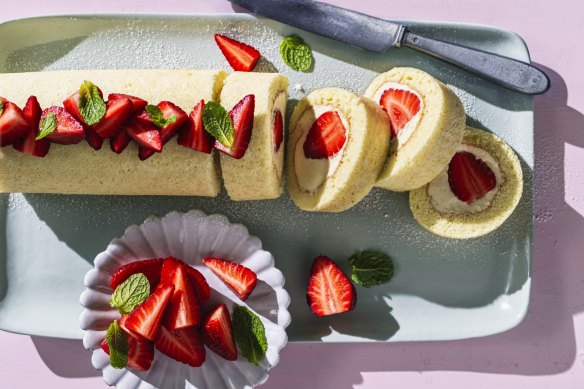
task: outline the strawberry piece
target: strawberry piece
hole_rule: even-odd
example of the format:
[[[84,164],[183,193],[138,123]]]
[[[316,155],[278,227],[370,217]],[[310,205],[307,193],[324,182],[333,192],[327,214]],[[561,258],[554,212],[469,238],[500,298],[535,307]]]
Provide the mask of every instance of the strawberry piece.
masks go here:
[[[193,326],[199,324],[201,315],[199,302],[197,298],[195,290],[191,282],[186,269],[187,265],[172,257],[170,257],[164,260],[161,272],[161,282],[174,285],[175,289],[170,301],[164,320],[163,324],[167,329],[172,330],[180,329]]]
[[[277,109],[274,113],[273,135],[274,137],[274,152],[278,152],[282,143],[284,136],[283,124],[283,120],[282,113]]]
[[[464,202],[469,203],[484,196],[488,192],[495,188],[497,182],[495,174],[487,164],[470,152],[457,152],[449,163],[448,172],[448,179],[449,185],[452,191],[458,199]]]
[[[328,111],[319,116],[312,125],[303,144],[304,153],[307,158],[314,159],[327,159],[333,156],[341,150],[346,141],[346,130],[342,122],[340,115],[335,111]]]
[[[0,115],[0,146],[6,146],[20,141],[25,138],[30,128],[27,120],[22,110],[12,102],[0,97],[0,101],[3,105],[3,111]]]
[[[210,288],[205,278],[202,273],[201,273],[196,269],[187,265],[186,266],[187,273],[191,281],[195,288],[195,291],[200,302],[202,303],[206,301],[210,298]]]
[[[80,94],[79,90],[71,95],[63,101],[63,105],[66,111],[72,115],[76,119],[84,126],[88,126],[84,119],[79,108]],[[103,98],[102,90],[98,88],[99,95]]]
[[[110,138],[110,147],[112,151],[118,154],[120,154],[127,146],[130,143],[131,139],[129,135],[127,133],[124,128],[119,132],[115,135]]]
[[[83,125],[64,108],[56,106],[53,106],[44,110],[41,116],[41,120],[50,113],[54,114],[57,122],[56,129],[44,138],[51,142],[61,144],[75,144],[81,142],[86,136]]]
[[[152,342],[146,341],[140,341],[128,336],[128,345],[129,347],[127,368],[128,368],[140,371],[145,371],[150,368],[154,358],[154,346]],[[110,351],[106,338],[101,342],[101,347],[104,352],[109,355]]]
[[[160,128],[160,136],[163,144],[166,144],[178,131],[187,121],[188,117],[186,113],[179,107],[168,101],[164,101],[157,104],[158,108],[162,111],[164,119],[166,120],[173,116],[177,118],[175,121]],[[144,160],[155,154],[155,151],[147,148],[141,147],[139,151],[139,159]]]
[[[217,44],[223,54],[233,69],[237,71],[249,72],[254,69],[261,55],[258,50],[250,46],[220,34],[215,34],[214,37]]]
[[[237,352],[232,331],[232,324],[229,312],[225,304],[220,304],[207,314],[202,324],[202,333],[204,344],[221,357],[227,360],[233,361],[237,359]]]
[[[147,104],[147,101],[137,97],[125,94],[117,93],[113,93],[108,95],[108,102],[113,101],[119,99],[124,99],[126,98],[130,100],[132,104],[132,113],[134,114],[138,114],[144,109]]]
[[[27,135],[21,140],[13,145],[13,148],[21,152],[32,156],[43,157],[49,152],[50,144],[46,139],[35,140],[38,133],[40,119],[42,112],[42,110],[36,96],[30,96],[27,101],[23,110],[23,114],[28,123],[29,127]]]
[[[128,135],[140,146],[158,152],[162,150],[163,143],[158,128],[153,124],[145,110],[141,114],[132,118],[125,128]]]
[[[156,338],[155,343],[157,349],[166,355],[178,361],[194,367],[198,367],[202,365],[205,360],[206,353],[198,327],[193,327],[177,330],[170,330],[162,326]]]
[[[398,136],[405,126],[418,112],[420,108],[420,100],[417,95],[407,90],[401,89],[390,88],[384,91],[380,99],[380,104],[389,116],[391,124],[391,131],[393,136]]]
[[[202,99],[193,109],[188,118],[187,123],[182,129],[179,134],[178,141],[177,139],[178,144],[188,147],[194,150],[203,152],[209,154],[212,152],[214,144],[214,139],[204,128],[202,117],[202,113],[205,103]]]
[[[151,295],[139,306],[130,313],[125,324],[127,329],[131,332],[144,338],[151,341],[155,338],[161,326],[161,323],[167,306],[172,296],[174,289],[173,285],[160,283]]]
[[[118,268],[113,274],[110,282],[110,286],[113,291],[116,287],[130,277],[132,274],[143,273],[149,281],[151,290],[153,290],[160,281],[161,277],[161,271],[164,260],[165,259],[160,258],[156,259],[150,259],[131,262]]]
[[[85,126],[85,138],[89,145],[95,150],[100,150],[103,144],[103,138],[95,132],[93,128],[91,127]]]
[[[222,260],[217,258],[204,258],[203,263],[208,267],[228,286],[239,296],[241,300],[245,301],[256,286],[257,280],[257,275],[250,269],[234,262]]]
[[[356,291],[353,285],[344,273],[335,263],[325,256],[319,256],[313,260],[312,271],[307,290],[307,301],[312,312],[318,316],[324,316],[351,311],[354,307],[356,302]]]
[[[220,151],[236,159],[241,159],[245,154],[251,138],[253,126],[255,105],[255,95],[247,95],[238,102],[229,113],[234,125],[234,140],[231,148],[230,148],[215,140],[215,148]]]
[[[129,336],[138,340],[144,341],[145,339],[143,338],[139,335],[135,334],[128,329],[126,325],[128,314],[123,314],[119,320],[118,323],[120,328]]]
[[[106,112],[104,117],[96,124],[91,128],[103,139],[109,138],[117,134],[121,130],[123,126],[129,119],[133,111],[133,104],[130,98],[126,97],[121,97],[110,100],[106,103]]]

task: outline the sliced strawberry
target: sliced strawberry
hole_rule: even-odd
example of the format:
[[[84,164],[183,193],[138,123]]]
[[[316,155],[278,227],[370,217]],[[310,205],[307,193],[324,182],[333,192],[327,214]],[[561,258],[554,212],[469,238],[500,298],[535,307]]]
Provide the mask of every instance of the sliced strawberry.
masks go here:
[[[283,120],[282,113],[278,110],[274,111],[273,128],[274,144],[275,144],[274,148],[274,152],[278,152],[282,143],[284,135],[283,124]]]
[[[122,99],[129,98],[132,104],[132,113],[134,114],[138,114],[144,109],[147,104],[147,101],[137,97],[125,94],[118,93],[108,94],[108,102],[113,101],[118,99]]]
[[[198,367],[202,365],[205,360],[205,350],[198,327],[191,327],[179,330],[170,330],[162,326],[156,338],[155,343],[157,349],[166,355],[178,361],[194,367]]]
[[[209,154],[212,152],[214,144],[214,139],[204,128],[202,118],[202,113],[205,103],[202,99],[193,109],[189,116],[187,123],[182,129],[179,134],[178,140],[178,144],[188,147],[194,150],[203,152]]]
[[[449,163],[448,172],[448,179],[449,185],[452,191],[458,199],[464,202],[469,203],[484,196],[488,192],[495,188],[497,182],[495,174],[485,162],[469,152],[457,152]]]
[[[29,125],[29,129],[27,135],[21,140],[13,145],[13,148],[21,152],[32,156],[43,157],[49,152],[50,144],[46,139],[35,140],[38,133],[40,119],[42,112],[42,110],[36,96],[30,96],[23,109],[23,114]]]
[[[129,97],[120,97],[112,100],[108,100],[106,104],[106,112],[104,117],[96,124],[91,128],[103,139],[109,138],[117,134],[121,130],[123,126],[129,119],[133,111],[133,104]]]
[[[307,301],[312,312],[318,316],[324,316],[346,312],[354,308],[356,301],[356,291],[353,285],[344,273],[335,263],[325,256],[320,256],[314,259],[312,267],[312,273],[309,282],[307,292]]]
[[[201,273],[196,269],[187,265],[186,266],[187,272],[192,284],[194,285],[197,296],[200,302],[202,303],[206,301],[210,298],[210,288],[205,278],[202,273]]]
[[[167,306],[172,296],[174,289],[174,285],[164,284],[160,283],[151,295],[139,306],[132,311],[128,316],[126,323],[126,328],[133,333],[139,335],[148,340],[154,340],[159,329]]]
[[[10,101],[0,97],[0,103],[2,104],[3,110],[0,116],[0,146],[6,146],[20,141],[25,138],[29,130],[29,123],[22,110]]]
[[[346,129],[343,124],[340,115],[335,111],[327,111],[318,117],[312,125],[303,144],[304,153],[307,158],[314,159],[327,159],[333,156],[341,150],[346,141]]]
[[[103,144],[103,138],[94,131],[92,127],[87,127],[87,126],[83,129],[85,129],[85,138],[89,145],[95,150],[100,150]]]
[[[68,112],[83,125],[88,126],[84,119],[79,108],[80,94],[79,90],[71,95],[63,101],[63,105],[66,111]],[[102,90],[98,88],[99,95],[103,98]]]
[[[130,143],[131,139],[129,135],[127,133],[124,128],[119,132],[115,135],[110,138],[110,147],[112,151],[118,154],[120,154],[127,146]]]
[[[390,118],[392,135],[394,136],[398,136],[405,126],[418,112],[420,108],[420,100],[417,95],[407,90],[401,89],[390,88],[384,91],[380,99],[380,104],[384,109]]]
[[[245,301],[256,286],[257,280],[257,275],[250,269],[234,262],[222,260],[217,258],[204,258],[203,263],[208,267],[228,286],[239,296],[241,300]]]
[[[168,101],[164,101],[157,104],[158,108],[162,111],[164,119],[167,120],[173,116],[177,119],[173,122],[168,124],[160,128],[160,136],[163,144],[167,143],[187,121],[188,117],[186,113],[179,107]],[[139,151],[139,159],[144,160],[155,154],[155,151],[147,148],[141,147]]]
[[[127,369],[128,368],[140,371],[145,371],[150,368],[154,357],[154,346],[152,342],[148,341],[140,341],[128,336],[128,345],[129,347]],[[109,355],[110,351],[109,347],[107,343],[107,339],[104,339],[101,344],[101,347],[104,352]]]
[[[220,34],[215,34],[214,38],[219,48],[233,69],[237,71],[249,72],[249,71],[253,70],[261,56],[260,52],[256,49],[250,46]]]
[[[27,101],[22,111],[24,116],[28,122],[30,128],[36,135],[38,132],[40,120],[42,112],[42,109],[40,105],[36,96],[30,96]]]
[[[230,148],[215,140],[215,148],[224,153],[236,159],[240,159],[244,156],[251,139],[254,118],[255,102],[255,95],[247,95],[238,102],[229,113],[234,125],[234,140],[232,145]]]
[[[151,290],[154,290],[155,286],[159,283],[161,276],[161,271],[164,260],[165,259],[160,258],[156,259],[150,259],[131,262],[118,268],[113,274],[110,282],[110,286],[113,291],[116,287],[127,279],[133,274],[142,273],[146,276],[150,284]]]
[[[118,323],[120,328],[128,335],[138,340],[144,341],[145,339],[139,335],[135,334],[128,329],[126,325],[128,314],[123,314],[119,320]]]
[[[220,304],[207,314],[207,315],[203,321],[202,328],[203,340],[206,346],[223,358],[227,360],[233,361],[237,359],[237,353],[233,336],[231,318],[228,310],[225,304]]]
[[[138,145],[147,149],[150,149],[156,152],[161,152],[163,144],[158,127],[153,124],[145,110],[140,115],[133,117],[126,126],[125,129],[128,134]]]
[[[41,120],[51,112],[55,117],[57,122],[56,129],[44,138],[51,142],[62,144],[75,144],[81,142],[86,136],[83,125],[68,112],[63,107],[53,106],[44,110],[41,116]]]
[[[164,260],[161,273],[161,282],[174,285],[175,289],[167,310],[165,316],[163,325],[170,330],[180,329],[193,326],[199,324],[201,315],[200,304],[197,298],[196,293],[186,270],[187,265],[172,257],[170,257]]]

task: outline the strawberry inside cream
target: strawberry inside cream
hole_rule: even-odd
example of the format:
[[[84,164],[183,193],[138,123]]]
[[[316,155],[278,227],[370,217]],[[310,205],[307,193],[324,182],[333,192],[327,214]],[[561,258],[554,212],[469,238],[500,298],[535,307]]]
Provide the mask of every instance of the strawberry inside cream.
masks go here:
[[[278,111],[282,114],[282,124],[285,129],[285,116],[287,100],[287,96],[285,92],[280,92],[274,100],[273,107],[272,122],[271,127],[273,128],[275,124],[275,112]],[[275,168],[277,172],[278,177],[282,177],[283,165],[282,163],[279,164],[275,163]],[[284,148],[282,144],[276,153],[278,155],[284,153]],[[274,162],[278,161],[275,157]]]

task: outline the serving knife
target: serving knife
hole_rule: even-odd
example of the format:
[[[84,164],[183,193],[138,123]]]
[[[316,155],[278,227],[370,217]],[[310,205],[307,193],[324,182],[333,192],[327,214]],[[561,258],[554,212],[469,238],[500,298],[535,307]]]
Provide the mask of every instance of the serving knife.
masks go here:
[[[321,2],[310,0],[228,0],[231,2],[252,12],[310,32],[344,42],[360,48],[375,52],[384,52],[391,48],[409,47],[455,65],[501,86],[522,93],[532,95],[544,93],[549,89],[550,83],[546,73],[527,63],[479,50],[413,33],[406,26]]]

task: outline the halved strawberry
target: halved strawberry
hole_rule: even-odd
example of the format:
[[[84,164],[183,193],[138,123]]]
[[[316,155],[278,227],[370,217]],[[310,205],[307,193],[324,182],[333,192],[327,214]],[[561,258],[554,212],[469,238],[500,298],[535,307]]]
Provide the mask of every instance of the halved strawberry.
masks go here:
[[[147,101],[137,97],[130,95],[118,93],[113,93],[108,95],[108,102],[113,101],[118,99],[122,99],[129,98],[132,103],[132,112],[133,114],[137,114],[144,110],[145,106],[147,105]]]
[[[129,97],[121,97],[110,100],[106,103],[106,112],[104,117],[96,124],[91,128],[103,139],[112,137],[120,131],[125,123],[128,121],[133,111],[133,104]]]
[[[95,150],[100,150],[103,144],[103,138],[94,131],[92,127],[85,126],[84,128],[85,132],[85,138],[89,145]]]
[[[163,144],[158,127],[153,124],[145,110],[140,115],[133,117],[125,127],[127,133],[138,145],[147,149],[150,149],[156,152],[161,152]]]
[[[346,141],[346,129],[343,124],[340,116],[337,111],[327,111],[318,117],[312,125],[303,144],[304,153],[306,158],[315,159],[327,159],[333,156],[341,150]]]
[[[206,301],[210,298],[210,288],[205,278],[202,273],[201,273],[196,269],[187,265],[186,266],[187,272],[190,279],[192,283],[195,287],[195,291],[200,302],[202,303]]]
[[[227,60],[234,70],[238,71],[249,72],[255,67],[261,55],[257,49],[233,39],[220,34],[215,34],[214,36],[216,43]]]
[[[164,261],[161,272],[161,282],[174,285],[175,289],[164,318],[164,326],[170,330],[180,329],[196,325],[200,322],[200,304],[197,298],[196,293],[186,270],[187,265],[180,261],[172,257],[168,257]]]
[[[225,304],[220,304],[208,313],[203,321],[202,326],[203,341],[207,347],[223,358],[227,360],[233,361],[237,359],[237,352],[232,331],[232,324],[229,312]]]
[[[318,316],[324,316],[346,312],[354,308],[356,301],[356,291],[352,283],[338,266],[331,260],[324,256],[319,256],[313,260],[312,269],[307,291],[307,301],[312,312]]]
[[[177,330],[170,330],[162,326],[156,338],[155,343],[157,349],[166,355],[178,361],[194,367],[198,367],[202,365],[205,360],[206,353],[198,327],[193,327]]]
[[[162,111],[164,119],[167,120],[172,117],[176,117],[175,121],[164,126],[159,130],[161,139],[163,144],[167,143],[187,121],[188,116],[181,108],[168,101],[164,101],[157,104],[158,108]],[[153,155],[155,151],[147,148],[141,147],[139,151],[139,157],[142,161]]]
[[[497,182],[495,174],[487,164],[470,152],[457,152],[449,163],[448,172],[448,179],[449,185],[452,191],[458,199],[464,202],[469,203],[484,196],[488,192],[495,188]]]
[[[208,267],[228,286],[239,296],[241,300],[245,301],[256,286],[257,280],[257,275],[250,269],[234,262],[209,257],[203,259],[203,263]]]
[[[118,154],[120,154],[127,146],[130,143],[131,139],[130,137],[125,130],[125,128],[122,129],[122,130],[115,135],[110,138],[110,147],[112,151]]]
[[[24,138],[13,145],[14,149],[26,154],[39,157],[44,157],[48,152],[51,144],[45,139],[36,140],[36,136],[38,135],[39,124],[42,111],[37,99],[35,96],[30,96],[27,101],[23,110],[23,114],[29,125],[29,129],[26,136]]]
[[[380,104],[389,116],[391,124],[391,131],[393,136],[398,136],[407,123],[417,114],[420,108],[420,100],[417,95],[407,90],[401,89],[390,88],[384,91],[380,99]]]
[[[126,328],[133,333],[139,335],[148,340],[154,340],[160,328],[165,311],[174,291],[174,285],[160,283],[151,295],[139,306],[132,311],[128,316],[126,323]]]
[[[0,116],[0,146],[4,146],[12,144],[24,139],[30,129],[29,124],[22,110],[12,102],[0,97],[0,104],[2,104],[3,110]]]
[[[146,276],[149,281],[151,290],[154,290],[155,286],[160,282],[161,276],[161,271],[164,259],[160,258],[155,259],[150,259],[131,262],[118,268],[113,274],[110,282],[110,286],[113,291],[116,287],[127,279],[133,274],[142,273]]]
[[[152,342],[148,341],[140,341],[128,336],[128,345],[129,347],[127,369],[128,368],[140,371],[145,371],[150,368],[154,357],[154,346]],[[106,354],[110,355],[110,350],[106,339],[104,339],[101,344],[102,349]]]
[[[254,118],[255,102],[255,95],[247,95],[238,102],[229,113],[234,125],[234,140],[232,145],[230,148],[215,140],[215,148],[220,151],[236,159],[240,159],[244,156],[251,139]]]
[[[78,89],[78,91],[69,96],[68,98],[63,101],[63,105],[66,111],[69,113],[83,125],[88,126],[84,119],[79,108],[80,97],[80,93]],[[97,88],[100,96],[103,98],[103,94],[101,89]]]
[[[283,123],[283,119],[282,114],[279,110],[274,110],[273,128],[274,144],[275,144],[274,148],[274,152],[278,152],[284,137]]]
[[[54,115],[57,123],[56,128],[53,132],[44,138],[51,142],[62,144],[75,144],[81,142],[86,136],[83,125],[64,108],[56,106],[53,106],[44,110],[41,116],[41,120],[50,113]]]
[[[189,116],[187,123],[180,132],[177,142],[179,144],[189,148],[209,154],[212,152],[214,144],[214,139],[204,128],[202,118],[202,113],[205,103],[202,99],[193,109]]]

